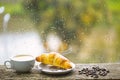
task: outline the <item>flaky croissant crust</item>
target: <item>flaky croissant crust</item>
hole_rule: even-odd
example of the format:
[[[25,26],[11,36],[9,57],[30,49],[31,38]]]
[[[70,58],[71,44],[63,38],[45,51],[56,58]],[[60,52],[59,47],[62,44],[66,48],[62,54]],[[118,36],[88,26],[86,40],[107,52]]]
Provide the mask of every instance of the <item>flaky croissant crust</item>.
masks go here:
[[[59,67],[64,69],[68,69],[72,68],[71,62],[66,58],[60,54],[55,52],[50,52],[52,53],[44,53],[39,56],[36,57],[36,61],[41,62],[45,64],[47,64]]]

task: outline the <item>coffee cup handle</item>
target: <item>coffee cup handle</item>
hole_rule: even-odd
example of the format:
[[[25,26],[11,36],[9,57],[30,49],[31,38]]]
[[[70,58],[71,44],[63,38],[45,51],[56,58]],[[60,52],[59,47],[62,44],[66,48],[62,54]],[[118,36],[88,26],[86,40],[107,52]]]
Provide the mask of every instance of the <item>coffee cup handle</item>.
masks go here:
[[[12,69],[12,65],[11,61],[6,61],[5,60],[4,65],[7,69]],[[10,67],[7,66],[7,63],[10,63]]]

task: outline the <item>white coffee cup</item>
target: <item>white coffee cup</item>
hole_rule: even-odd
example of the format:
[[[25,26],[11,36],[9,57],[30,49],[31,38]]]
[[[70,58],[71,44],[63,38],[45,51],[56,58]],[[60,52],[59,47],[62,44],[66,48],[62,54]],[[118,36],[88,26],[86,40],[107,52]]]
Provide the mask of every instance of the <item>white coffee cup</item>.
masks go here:
[[[33,56],[29,55],[16,55],[16,56],[9,58],[11,59],[4,62],[5,67],[9,69],[13,69],[17,71],[15,72],[30,72],[33,67],[35,63],[35,58]],[[10,67],[7,66],[7,63],[10,63]]]

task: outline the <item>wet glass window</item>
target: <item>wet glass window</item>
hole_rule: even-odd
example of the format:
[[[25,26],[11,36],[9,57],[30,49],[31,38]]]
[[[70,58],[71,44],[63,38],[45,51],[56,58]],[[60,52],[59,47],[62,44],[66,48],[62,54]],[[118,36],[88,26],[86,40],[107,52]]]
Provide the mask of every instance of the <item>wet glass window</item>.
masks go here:
[[[1,64],[9,57],[13,55],[20,54],[30,54],[34,56],[36,56],[42,53],[53,52],[57,52],[63,55],[75,63],[103,63],[103,62],[107,63],[112,62],[110,63],[120,62],[120,23],[119,25],[120,17],[120,0],[0,0],[0,64]]]

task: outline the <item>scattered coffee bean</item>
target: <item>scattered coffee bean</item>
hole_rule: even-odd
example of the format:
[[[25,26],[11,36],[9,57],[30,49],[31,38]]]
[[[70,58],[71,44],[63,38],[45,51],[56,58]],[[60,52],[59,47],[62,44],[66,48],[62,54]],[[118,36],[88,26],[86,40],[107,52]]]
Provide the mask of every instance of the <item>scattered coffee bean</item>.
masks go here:
[[[92,78],[98,78],[98,75],[96,74],[92,76],[94,77]]]
[[[82,71],[79,71],[79,74],[82,74]]]
[[[106,76],[107,74],[108,73],[103,73],[102,76]]]
[[[87,70],[88,70],[88,68],[84,69]]]
[[[100,76],[105,76],[111,71],[104,69],[106,68],[99,68],[99,66],[95,66],[97,67],[92,67],[92,69],[84,68],[83,69],[79,71],[79,75],[85,74],[86,76],[90,76],[94,78],[98,78]]]
[[[93,75],[90,76],[93,77]]]
[[[103,68],[100,70],[105,71],[107,70]]]
[[[91,67],[95,70],[98,71],[100,69],[97,65],[97,67]]]
[[[98,75],[102,76],[103,72],[101,70],[100,72],[99,70]]]
[[[87,74],[86,72],[86,76],[89,76],[88,72]]]
[[[108,73],[111,71],[107,70],[107,74]]]

